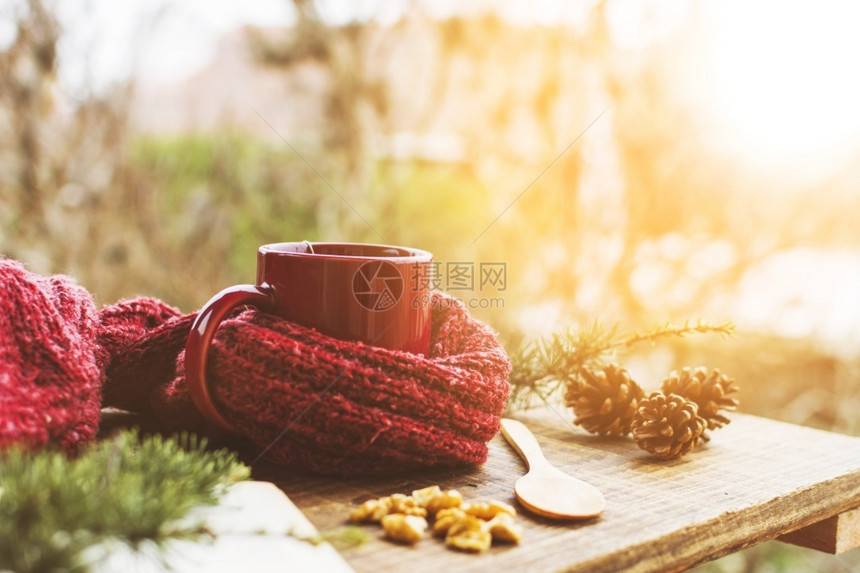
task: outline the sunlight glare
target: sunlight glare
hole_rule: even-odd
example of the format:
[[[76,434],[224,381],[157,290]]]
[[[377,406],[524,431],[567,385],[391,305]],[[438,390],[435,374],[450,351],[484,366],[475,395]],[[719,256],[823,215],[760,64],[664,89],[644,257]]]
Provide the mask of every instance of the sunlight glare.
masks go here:
[[[734,148],[763,162],[785,164],[793,162],[830,168],[844,163],[856,151],[860,136],[860,78],[855,61],[860,53],[860,35],[856,32],[860,17],[860,2],[722,2],[709,5],[708,17],[712,33],[713,105],[726,137]]]

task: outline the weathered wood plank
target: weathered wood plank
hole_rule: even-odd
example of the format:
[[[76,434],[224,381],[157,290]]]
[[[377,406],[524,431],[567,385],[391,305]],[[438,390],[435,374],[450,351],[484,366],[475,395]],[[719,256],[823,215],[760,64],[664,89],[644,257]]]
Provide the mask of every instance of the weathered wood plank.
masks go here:
[[[379,538],[342,554],[356,571],[405,570],[416,573],[442,570],[473,571],[493,570],[634,571],[665,571],[681,569],[763,542],[860,506],[860,439],[744,415],[735,415],[731,425],[714,433],[712,441],[680,460],[664,462],[650,456],[629,439],[599,438],[569,425],[568,421],[547,410],[520,416],[536,435],[548,459],[564,470],[601,488],[607,501],[603,516],[586,522],[559,523],[524,514],[518,519],[526,528],[523,543],[516,547],[498,546],[482,556],[466,555],[447,550],[438,540],[427,538],[411,549],[384,542],[378,529],[368,526]],[[488,462],[477,468],[370,479],[340,479],[288,476],[276,467],[257,467],[255,477],[274,480],[320,530],[342,525],[351,507],[366,499],[436,484],[460,490],[466,498],[494,498],[514,504],[513,485],[526,466],[500,436],[491,442]]]
[[[781,541],[834,554],[839,554],[860,547],[860,508],[850,510],[779,537]]]

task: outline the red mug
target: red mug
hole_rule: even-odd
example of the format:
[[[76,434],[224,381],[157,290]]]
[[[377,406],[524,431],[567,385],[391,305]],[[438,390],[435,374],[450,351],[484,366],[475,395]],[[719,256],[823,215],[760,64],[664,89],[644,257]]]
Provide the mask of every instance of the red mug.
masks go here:
[[[186,377],[193,402],[205,418],[229,430],[231,426],[222,416],[213,402],[206,379],[208,349],[219,324],[231,311],[243,305],[250,305],[339,339],[361,341],[371,345],[419,354],[428,354],[430,342],[430,290],[433,255],[427,251],[386,245],[349,243],[310,243],[306,241],[263,245],[258,249],[256,284],[231,286],[212,297],[199,312],[191,328],[186,345],[185,363]]]

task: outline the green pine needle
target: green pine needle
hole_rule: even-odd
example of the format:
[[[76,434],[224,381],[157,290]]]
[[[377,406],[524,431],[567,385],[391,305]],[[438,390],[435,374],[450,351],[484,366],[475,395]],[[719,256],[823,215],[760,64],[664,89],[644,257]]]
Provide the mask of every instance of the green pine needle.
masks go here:
[[[674,326],[670,324],[658,325],[648,331],[619,334],[617,325],[606,327],[597,322],[581,329],[572,329],[527,341],[510,354],[513,370],[510,377],[511,391],[508,403],[508,410],[521,410],[538,406],[559,395],[568,383],[575,379],[584,367],[601,368],[619,352],[643,342],[655,343],[661,339],[683,337],[693,334],[717,334],[724,338],[734,336],[734,327],[731,323],[713,324],[698,319],[693,325],[687,322],[680,326]]]
[[[329,543],[339,552],[348,549],[352,549],[360,546],[370,541],[371,537],[363,528],[353,525],[346,525],[323,531],[313,540],[315,544],[322,543]]]
[[[205,441],[186,434],[171,438],[156,436],[140,439],[136,431],[126,431],[109,440],[96,443],[73,459],[53,450],[33,453],[14,447],[0,454],[0,569],[23,573],[49,570],[86,571],[80,557],[86,548],[110,538],[120,539],[135,549],[150,541],[160,546],[169,539],[198,538],[207,532],[201,524],[175,525],[194,506],[215,503],[228,486],[249,477],[251,471],[227,451],[207,451]]]
[[[659,325],[648,331],[631,333],[624,338],[613,343],[611,347],[629,347],[642,342],[655,342],[662,338],[677,337],[683,337],[692,334],[705,334],[710,333],[717,334],[723,338],[729,338],[735,335],[735,326],[729,322],[715,325],[701,320],[697,320],[696,324],[690,325],[689,321],[685,322],[682,326],[672,326],[671,324]]]

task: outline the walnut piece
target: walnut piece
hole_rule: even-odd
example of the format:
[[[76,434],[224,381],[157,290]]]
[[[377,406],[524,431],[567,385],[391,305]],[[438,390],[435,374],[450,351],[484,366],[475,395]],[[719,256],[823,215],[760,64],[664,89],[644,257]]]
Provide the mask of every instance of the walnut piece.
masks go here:
[[[507,503],[496,501],[465,503],[457,490],[444,491],[437,485],[413,491],[410,496],[398,493],[377,499],[367,500],[350,513],[349,520],[355,522],[380,522],[387,538],[404,544],[414,544],[420,540],[429,526],[426,519],[428,515],[435,518],[432,529],[434,535],[445,538],[446,545],[454,549],[470,552],[484,552],[495,542],[519,543],[523,535],[523,529],[514,522],[516,510]]]
[[[426,509],[420,505],[418,501],[412,497],[397,493],[385,498],[380,499],[390,499],[391,507],[390,513],[399,513],[422,517],[426,517],[427,513]]]
[[[407,515],[400,513],[392,513],[381,518],[381,524],[387,538],[399,542],[409,544],[413,544],[419,541],[423,536],[428,526],[427,520],[422,517],[414,515]]]
[[[473,552],[482,552],[488,550],[492,542],[492,537],[486,527],[486,522],[476,517],[469,515],[463,515],[448,528],[445,542],[447,546],[464,551]]]
[[[480,531],[485,530],[485,521],[470,515],[464,515],[457,520],[447,529],[447,537],[455,536],[468,531]]]
[[[392,503],[390,498],[381,498],[368,500],[363,503],[357,508],[352,511],[349,516],[349,520],[353,522],[379,522],[381,518],[390,513],[392,509]]]
[[[458,507],[463,503],[462,495],[456,490],[452,490],[442,491],[439,486],[431,486],[423,489],[412,491],[412,497],[416,499],[422,507],[427,509],[428,514],[434,515],[440,510]]]
[[[433,529],[434,535],[441,536],[445,536],[451,526],[461,519],[468,517],[463,510],[459,508],[450,508],[441,510],[436,514]]]
[[[472,530],[463,531],[455,535],[448,535],[445,541],[446,545],[452,548],[464,551],[477,553],[486,551],[490,548],[492,541],[492,537],[490,533],[482,529]]]
[[[511,506],[503,502],[495,501],[487,502],[465,503],[460,507],[468,514],[486,520],[490,520],[501,514],[507,514],[512,517],[516,517],[516,510]]]
[[[421,506],[426,508],[430,501],[435,497],[443,493],[439,485],[434,485],[421,489],[412,491],[412,497],[416,499]]]
[[[497,541],[511,543],[520,543],[523,533],[522,527],[514,523],[514,518],[506,513],[500,513],[486,524],[486,528],[492,536],[493,541]]]
[[[431,499],[426,508],[430,514],[435,514],[442,510],[461,507],[463,500],[462,496],[457,490],[451,489],[440,493],[440,494]]]

